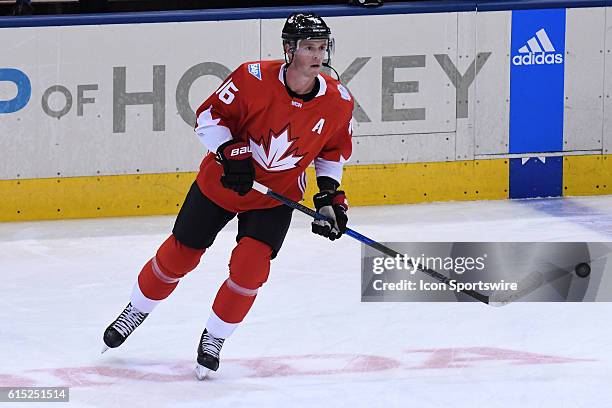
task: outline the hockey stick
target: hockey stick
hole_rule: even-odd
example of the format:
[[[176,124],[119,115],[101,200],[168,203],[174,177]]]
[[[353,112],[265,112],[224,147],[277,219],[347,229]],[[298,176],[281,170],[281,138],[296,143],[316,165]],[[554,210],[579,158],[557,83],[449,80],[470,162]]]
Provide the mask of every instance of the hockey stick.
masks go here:
[[[273,191],[267,187],[254,180],[253,189],[278,201],[290,207],[308,215],[317,220],[325,220],[329,222],[334,222],[326,217],[315,211],[301,204],[279,194]],[[400,253],[347,227],[345,234],[377,250],[382,253],[391,257],[402,256]],[[415,268],[438,281],[446,284],[450,284],[451,279],[431,269],[422,267],[419,263]],[[489,298],[488,296],[474,290],[462,289],[461,292],[483,303],[489,304]],[[412,267],[415,267],[409,258],[407,261]]]

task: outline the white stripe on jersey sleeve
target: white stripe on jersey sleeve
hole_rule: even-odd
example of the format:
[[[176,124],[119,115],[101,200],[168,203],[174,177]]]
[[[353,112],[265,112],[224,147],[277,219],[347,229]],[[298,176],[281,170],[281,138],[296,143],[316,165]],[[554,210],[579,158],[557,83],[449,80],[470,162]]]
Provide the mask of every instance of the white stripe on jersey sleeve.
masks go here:
[[[332,178],[341,184],[342,175],[343,167],[343,162],[330,161],[320,158],[316,158],[314,161],[316,177],[326,176]]]
[[[216,152],[219,146],[233,138],[230,131],[227,127],[218,125],[220,119],[213,119],[211,113],[211,107],[205,111],[201,112],[197,119],[197,126],[195,129],[195,133],[206,148],[212,152]]]

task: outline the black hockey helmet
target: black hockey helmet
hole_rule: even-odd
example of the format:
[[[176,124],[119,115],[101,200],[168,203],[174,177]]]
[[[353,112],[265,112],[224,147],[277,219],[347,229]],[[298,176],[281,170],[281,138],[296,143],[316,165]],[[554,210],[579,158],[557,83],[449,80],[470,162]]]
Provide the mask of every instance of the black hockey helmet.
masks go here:
[[[281,36],[284,44],[288,44],[290,48],[290,52],[296,52],[300,40],[315,39],[322,39],[327,40],[327,59],[326,63],[329,64],[334,50],[334,40],[331,36],[331,30],[320,16],[314,13],[309,13],[297,12],[291,14],[287,19],[284,25]],[[289,61],[285,52],[286,62],[291,63]]]
[[[330,39],[331,35],[331,31],[322,18],[313,13],[304,13],[298,12],[290,15],[286,21],[282,31],[282,38],[284,41],[291,42],[303,39]]]

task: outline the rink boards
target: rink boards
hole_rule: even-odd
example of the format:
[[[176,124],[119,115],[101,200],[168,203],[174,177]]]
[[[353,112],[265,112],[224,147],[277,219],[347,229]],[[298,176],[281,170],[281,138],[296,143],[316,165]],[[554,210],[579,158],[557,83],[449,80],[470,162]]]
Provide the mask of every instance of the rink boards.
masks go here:
[[[491,11],[455,11],[416,13],[408,5],[389,15],[357,15],[348,7],[316,7],[332,28],[337,46],[332,63],[355,98],[353,135],[354,155],[345,170],[343,185],[353,205],[376,205],[451,200],[493,199],[569,195],[612,194],[612,7]],[[232,16],[233,11],[225,11],[228,21],[198,21],[109,24],[64,19],[59,26],[39,18],[37,27],[8,27],[0,18],[0,36],[4,49],[0,77],[0,221],[176,213],[205,151],[193,133],[194,109],[221,84],[224,78],[243,61],[282,58],[279,34],[285,18]],[[310,170],[307,197],[313,195],[314,175]]]

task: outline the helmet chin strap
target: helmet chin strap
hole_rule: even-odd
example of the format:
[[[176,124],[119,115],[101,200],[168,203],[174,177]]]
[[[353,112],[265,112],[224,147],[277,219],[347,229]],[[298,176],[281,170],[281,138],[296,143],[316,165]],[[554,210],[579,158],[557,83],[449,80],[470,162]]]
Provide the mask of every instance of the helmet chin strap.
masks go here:
[[[338,81],[340,81],[340,77],[337,71],[327,62],[323,62],[322,65],[327,68],[328,68],[334,72]]]
[[[289,45],[289,51],[292,55],[292,58],[290,59],[289,60],[288,53],[286,50],[284,53],[285,63],[286,61],[285,69],[285,71],[292,62],[295,57],[295,53],[297,49],[297,43],[295,47],[290,44]]]

